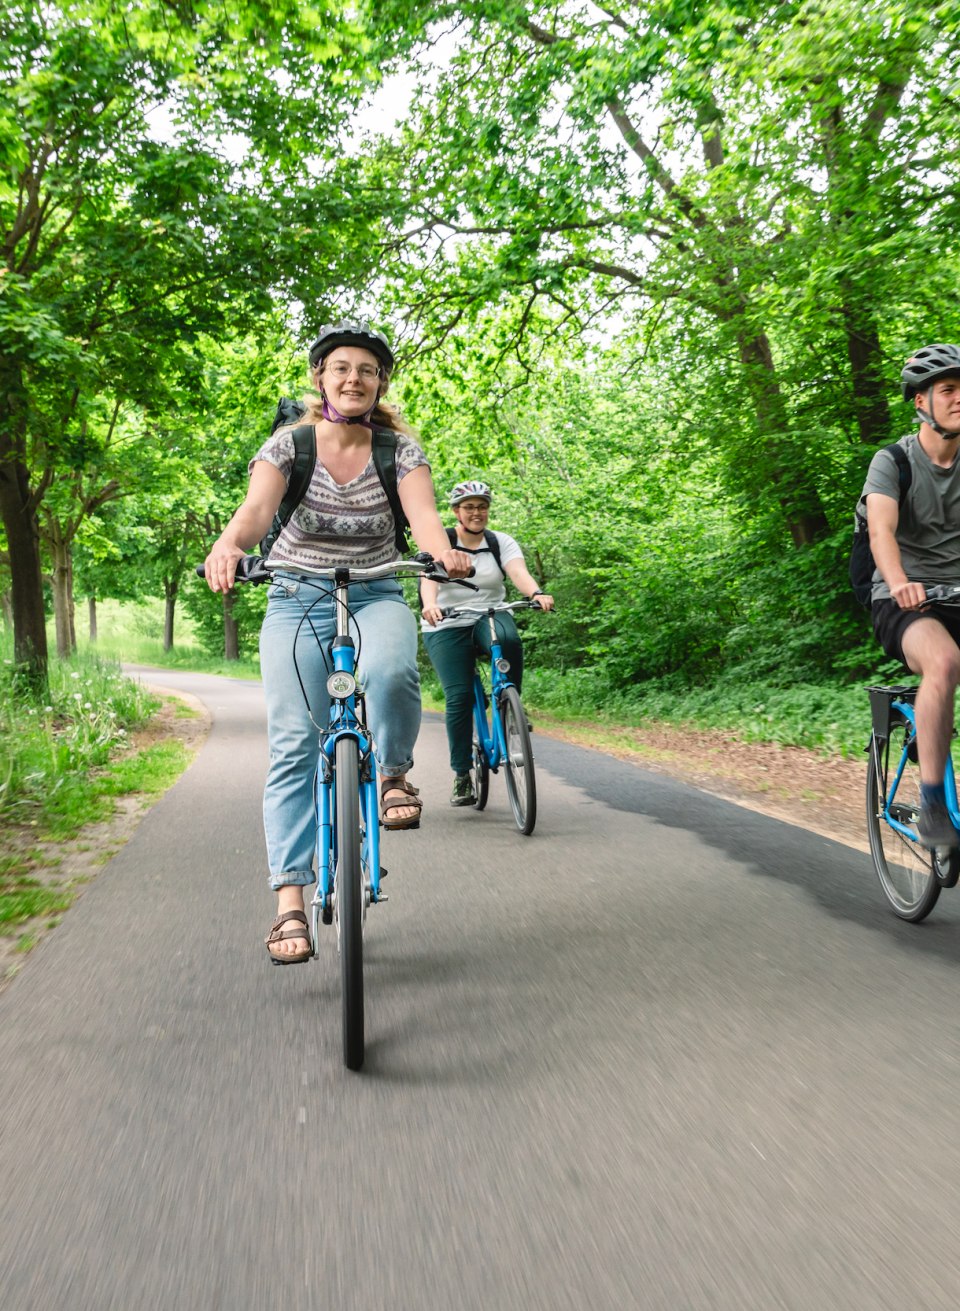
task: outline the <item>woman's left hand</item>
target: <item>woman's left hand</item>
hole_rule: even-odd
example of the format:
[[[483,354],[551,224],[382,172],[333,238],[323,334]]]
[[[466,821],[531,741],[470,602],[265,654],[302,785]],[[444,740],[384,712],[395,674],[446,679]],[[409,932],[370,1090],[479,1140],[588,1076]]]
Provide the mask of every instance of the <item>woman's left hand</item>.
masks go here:
[[[555,605],[554,596],[544,593],[540,593],[530,599],[536,602],[540,609],[545,611],[549,611],[553,609]]]

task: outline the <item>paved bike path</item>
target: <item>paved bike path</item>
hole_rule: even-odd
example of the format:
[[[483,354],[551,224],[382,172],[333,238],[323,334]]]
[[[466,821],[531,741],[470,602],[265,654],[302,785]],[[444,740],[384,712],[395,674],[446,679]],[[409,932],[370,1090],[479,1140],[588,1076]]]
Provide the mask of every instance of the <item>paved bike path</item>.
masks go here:
[[[261,943],[273,910],[264,880],[259,796],[266,761],[259,685],[163,671],[156,680],[200,695],[213,712],[213,730],[198,757],[0,997],[0,1306],[43,1311],[175,1308],[519,1309],[838,1308],[953,1308],[960,1292],[954,1233],[960,1176],[955,1089],[960,1056],[953,1002],[960,951],[960,893],[945,894],[927,926],[903,926],[885,910],[863,855],[610,758],[536,736],[541,819],[530,840],[514,832],[498,778],[486,815],[449,809],[442,725],[429,716],[419,744],[416,778],[428,802],[422,831],[386,836],[389,904],[371,913],[367,942],[368,1058],[360,1076],[340,1064],[339,993],[333,950],[302,968],[270,968]]]

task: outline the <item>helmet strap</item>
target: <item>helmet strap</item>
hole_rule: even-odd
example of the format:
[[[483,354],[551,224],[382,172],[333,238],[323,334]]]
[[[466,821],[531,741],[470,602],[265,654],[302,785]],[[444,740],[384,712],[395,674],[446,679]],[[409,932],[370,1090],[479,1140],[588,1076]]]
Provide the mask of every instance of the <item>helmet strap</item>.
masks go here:
[[[358,425],[367,425],[379,402],[379,395],[374,405],[364,415],[348,417],[341,414],[328,399],[324,391],[320,387],[320,394],[322,398],[322,414],[324,419],[335,424]]]
[[[951,431],[943,427],[933,416],[933,386],[931,385],[928,395],[930,400],[930,411],[920,407],[916,408],[917,421],[925,423],[933,429],[943,440],[953,440],[960,436],[960,430]]]

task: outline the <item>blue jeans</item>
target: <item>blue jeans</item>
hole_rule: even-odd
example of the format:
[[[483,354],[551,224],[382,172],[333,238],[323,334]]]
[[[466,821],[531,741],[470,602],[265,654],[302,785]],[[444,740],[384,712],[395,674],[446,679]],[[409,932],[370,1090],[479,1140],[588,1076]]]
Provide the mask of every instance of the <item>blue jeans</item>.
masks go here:
[[[334,586],[283,572],[269,588],[267,610],[260,636],[261,669],[267,709],[269,762],[263,809],[271,887],[313,884],[316,835],[314,781],[318,765],[320,730],[327,727],[330,706],[325,681],[332,667],[329,650],[336,629],[334,600],[322,590]],[[359,681],[366,695],[367,719],[381,776],[402,775],[410,768],[421,716],[420,682],[417,667],[417,625],[397,581],[389,579],[349,586],[350,630],[357,647]],[[301,691],[297,670],[309,699],[309,710]]]

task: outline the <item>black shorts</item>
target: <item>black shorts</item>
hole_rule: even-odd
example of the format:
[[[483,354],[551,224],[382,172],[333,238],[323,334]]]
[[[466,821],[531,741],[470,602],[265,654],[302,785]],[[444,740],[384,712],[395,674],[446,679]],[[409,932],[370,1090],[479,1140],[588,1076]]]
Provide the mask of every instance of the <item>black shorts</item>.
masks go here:
[[[960,606],[930,606],[923,609],[902,609],[893,598],[883,598],[872,603],[871,610],[874,633],[882,648],[889,657],[899,661],[909,668],[902,652],[902,637],[911,624],[922,618],[935,618],[948,632],[960,648]]]

